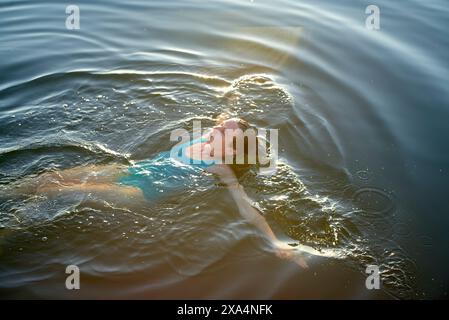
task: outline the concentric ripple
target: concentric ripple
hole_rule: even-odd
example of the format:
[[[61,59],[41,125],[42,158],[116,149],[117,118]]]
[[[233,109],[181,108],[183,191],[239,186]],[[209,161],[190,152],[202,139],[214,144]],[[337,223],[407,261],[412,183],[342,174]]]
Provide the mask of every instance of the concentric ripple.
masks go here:
[[[441,1],[408,4],[406,16],[401,2],[382,1],[382,28],[378,33],[366,30],[364,7],[353,1],[337,5],[332,1],[187,1],[79,2],[82,16],[80,30],[65,29],[65,8],[50,1],[19,0],[6,3],[0,11],[1,46],[0,56],[0,289],[8,297],[54,298],[73,297],[63,286],[65,266],[78,264],[83,274],[83,297],[142,298],[181,297],[196,298],[307,298],[317,293],[304,287],[304,279],[312,281],[322,298],[354,298],[353,292],[363,290],[366,264],[379,265],[385,297],[412,298],[423,296],[428,278],[437,279],[428,296],[440,297],[447,278],[446,229],[444,215],[434,216],[446,210],[447,154],[447,109],[447,6]],[[191,129],[193,120],[201,120],[204,127],[213,126],[215,117],[224,112],[244,118],[257,127],[279,129],[279,165],[274,175],[259,175],[254,168],[240,179],[258,209],[279,236],[293,245],[308,246],[322,256],[307,255],[311,272],[299,270],[296,265],[277,259],[259,232],[240,216],[228,193],[210,174],[192,182],[191,188],[150,203],[122,202],[117,195],[61,193],[56,197],[36,196],[30,191],[41,173],[80,166],[120,164],[129,165],[133,160],[146,159],[171,147],[170,131],[180,128]],[[344,286],[332,276],[341,268],[350,270]],[[379,297],[378,293],[366,292],[369,297]],[[328,258],[332,252],[341,259]]]

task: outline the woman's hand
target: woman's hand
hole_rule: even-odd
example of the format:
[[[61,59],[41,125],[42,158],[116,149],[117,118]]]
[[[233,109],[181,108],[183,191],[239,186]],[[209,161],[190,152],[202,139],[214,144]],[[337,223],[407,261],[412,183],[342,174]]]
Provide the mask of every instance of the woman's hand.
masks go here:
[[[294,262],[303,268],[307,270],[308,266],[304,258],[295,248],[288,245],[288,244],[279,240],[274,242],[274,247],[276,255],[280,258]]]
[[[309,268],[304,258],[300,254],[298,250],[279,240],[277,238],[264,218],[256,209],[244,190],[239,184],[235,175],[231,168],[228,165],[220,164],[212,166],[207,169],[210,172],[218,175],[223,183],[227,185],[239,209],[240,214],[253,224],[259,228],[269,240],[273,243],[276,255],[280,258],[289,260],[296,263],[303,268]]]

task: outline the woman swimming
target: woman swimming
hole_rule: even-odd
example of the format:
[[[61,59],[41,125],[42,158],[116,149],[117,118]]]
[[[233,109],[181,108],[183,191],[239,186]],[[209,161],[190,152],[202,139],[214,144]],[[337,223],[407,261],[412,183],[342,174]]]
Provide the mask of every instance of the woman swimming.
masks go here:
[[[217,164],[213,161],[208,161],[204,159],[223,159],[227,156],[236,157],[236,146],[233,139],[229,142],[221,138],[226,130],[233,130],[240,134],[251,128],[245,120],[237,118],[224,119],[221,117],[216,126],[199,138],[183,144],[175,145],[176,150],[162,152],[150,159],[138,161],[131,166],[117,164],[109,165],[93,165],[46,173],[39,175],[33,192],[40,195],[56,195],[62,192],[100,193],[106,197],[119,197],[134,203],[141,201],[152,202],[156,201],[165,194],[190,186],[192,179],[203,179],[205,171],[216,175],[227,188],[236,204],[241,215],[260,230],[270,242],[278,257],[296,262],[300,266],[306,268],[307,264],[299,252],[304,252],[317,255],[324,255],[309,247],[300,245],[293,247],[278,239],[264,218],[252,204],[243,187],[239,182],[236,173],[238,169],[249,168],[249,164]],[[221,147],[217,148],[214,143],[219,136]],[[245,140],[245,154],[249,151],[248,140]]]

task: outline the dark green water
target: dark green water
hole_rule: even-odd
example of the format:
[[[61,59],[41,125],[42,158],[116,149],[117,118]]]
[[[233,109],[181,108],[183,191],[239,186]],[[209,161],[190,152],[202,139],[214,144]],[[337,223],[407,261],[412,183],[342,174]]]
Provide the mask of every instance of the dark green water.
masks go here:
[[[449,59],[449,9],[445,1],[375,1],[381,11],[381,29],[375,32],[365,28],[367,1],[122,1],[78,1],[81,17],[79,30],[66,30],[66,5],[55,1],[3,1],[0,5],[0,236],[0,296],[16,298],[447,298],[449,279],[448,227],[449,121],[448,63]],[[303,270],[272,255],[256,230],[241,218],[227,191],[210,180],[199,181],[192,188],[143,206],[132,206],[90,194],[63,194],[55,199],[28,195],[19,199],[8,196],[8,190],[28,184],[41,172],[90,164],[128,163],[129,159],[145,159],[170,147],[170,130],[189,127],[197,119],[208,125],[224,108],[235,112],[257,126],[278,129],[281,161],[275,177],[248,175],[241,181],[277,233],[313,247],[339,250],[345,254],[344,260],[308,257],[309,269]],[[366,290],[364,270],[369,263],[380,267],[383,290]],[[65,290],[65,268],[72,263],[81,269],[81,290]]]

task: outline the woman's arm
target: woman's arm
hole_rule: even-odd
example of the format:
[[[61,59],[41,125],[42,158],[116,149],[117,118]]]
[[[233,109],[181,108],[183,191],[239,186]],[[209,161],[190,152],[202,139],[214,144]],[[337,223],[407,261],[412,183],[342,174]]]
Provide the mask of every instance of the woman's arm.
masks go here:
[[[243,187],[239,183],[232,170],[226,165],[214,165],[209,171],[218,175],[223,183],[227,186],[230,193],[238,208],[241,215],[260,230],[270,241],[275,248],[277,256],[281,258],[293,260],[306,269],[307,265],[302,257],[299,257],[292,247],[278,239],[265,219],[253,205],[251,200],[246,193]]]
[[[261,231],[265,234],[265,235],[272,243],[276,243],[279,241],[275,235],[271,228],[264,218],[254,207],[251,200],[250,200],[242,186],[238,182],[231,185],[227,185],[229,191],[238,208],[241,215],[247,220],[254,225]]]

